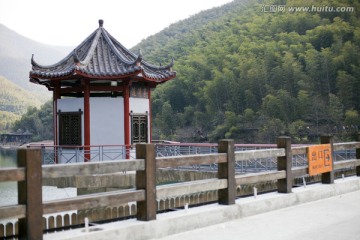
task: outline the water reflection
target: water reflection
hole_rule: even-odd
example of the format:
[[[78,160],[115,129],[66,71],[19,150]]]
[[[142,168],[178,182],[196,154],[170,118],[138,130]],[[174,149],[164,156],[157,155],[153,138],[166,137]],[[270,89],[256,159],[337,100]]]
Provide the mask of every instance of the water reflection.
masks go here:
[[[1,148],[0,146],[0,168],[9,167],[14,167],[16,166],[17,154],[17,149],[13,148]]]
[[[13,204],[17,204],[17,183],[15,182],[1,182],[0,185],[0,206],[10,205]],[[16,160],[17,162],[17,149],[11,148],[7,149],[3,148],[0,148],[0,168],[13,167],[17,166]]]
[[[17,182],[0,182],[0,206],[3,206],[17,204],[18,200],[17,199]],[[43,186],[43,201],[46,201],[58,199],[72,197],[76,196],[76,188],[66,188],[60,189],[56,187],[47,186]],[[13,148],[5,149],[0,147],[0,168],[13,167],[17,167],[17,149]]]

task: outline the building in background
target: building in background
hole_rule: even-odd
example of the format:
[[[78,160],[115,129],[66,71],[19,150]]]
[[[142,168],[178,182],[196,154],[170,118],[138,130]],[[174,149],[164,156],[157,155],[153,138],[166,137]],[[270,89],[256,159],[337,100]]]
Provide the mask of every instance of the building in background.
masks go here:
[[[176,77],[176,72],[172,71],[173,59],[167,66],[156,66],[143,60],[141,53],[135,54],[127,49],[107,32],[103,27],[103,20],[99,20],[99,27],[67,56],[56,64],[44,66],[37,63],[33,56],[31,60],[32,66],[30,73],[30,81],[44,86],[53,93],[54,119],[54,145],[80,146],[101,145],[124,145],[129,148],[132,144],[151,142],[151,90],[158,85]]]

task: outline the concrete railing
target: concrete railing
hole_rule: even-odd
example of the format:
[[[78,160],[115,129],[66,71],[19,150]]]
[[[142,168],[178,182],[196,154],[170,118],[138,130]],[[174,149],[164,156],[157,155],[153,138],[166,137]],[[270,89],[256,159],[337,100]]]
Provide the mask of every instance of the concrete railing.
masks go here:
[[[235,203],[237,187],[242,185],[269,181],[277,181],[278,193],[291,193],[294,178],[308,174],[308,167],[292,167],[292,155],[306,154],[306,147],[291,148],[291,139],[287,137],[279,137],[277,141],[277,148],[235,152],[233,140],[223,140],[218,143],[218,154],[205,154],[170,157],[155,157],[155,144],[137,144],[135,160],[80,163],[49,165],[41,166],[41,149],[18,149],[18,168],[0,168],[0,182],[9,181],[18,181],[18,205],[0,207],[0,218],[19,218],[18,237],[22,239],[42,239],[43,233],[43,215],[68,211],[111,206],[116,206],[136,201],[136,218],[141,221],[155,220],[157,215],[157,200],[203,192],[218,190],[218,204],[230,205]],[[136,187],[132,189],[85,195],[65,199],[42,202],[42,179],[79,175],[109,174],[123,171],[136,171]],[[156,186],[156,169],[198,164],[214,164],[218,165],[218,178],[196,181]],[[360,142],[338,143],[334,144],[331,137],[321,137],[321,143],[329,143],[333,146],[331,151],[355,149],[357,158],[334,163],[333,171],[321,174],[322,183],[330,184],[334,182],[334,172],[339,169],[348,168],[354,168],[357,176],[360,176]],[[235,163],[263,157],[277,157],[277,170],[273,171],[240,175],[235,175]]]

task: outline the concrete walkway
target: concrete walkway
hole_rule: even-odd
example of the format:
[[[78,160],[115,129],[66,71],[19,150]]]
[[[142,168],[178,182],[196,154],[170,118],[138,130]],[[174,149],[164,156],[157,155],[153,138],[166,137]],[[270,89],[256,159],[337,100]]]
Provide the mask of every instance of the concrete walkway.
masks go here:
[[[350,177],[336,180],[334,184],[315,184],[304,187],[293,188],[291,193],[287,194],[271,193],[237,199],[235,204],[230,206],[214,204],[172,212],[157,215],[157,220],[144,222],[133,219],[95,226],[87,232],[82,229],[77,229],[44,235],[44,240],[85,240],[106,240],[110,239],[143,240],[178,240],[182,239],[211,240],[258,239],[275,240],[305,240],[310,239],[323,240],[360,240],[360,177]]]
[[[353,240],[360,239],[360,191],[355,191],[330,198],[286,208],[236,220],[169,236],[157,239],[161,240],[196,240],[232,240],[236,239],[257,240],[261,239],[272,240],[303,240],[307,239],[326,240]]]

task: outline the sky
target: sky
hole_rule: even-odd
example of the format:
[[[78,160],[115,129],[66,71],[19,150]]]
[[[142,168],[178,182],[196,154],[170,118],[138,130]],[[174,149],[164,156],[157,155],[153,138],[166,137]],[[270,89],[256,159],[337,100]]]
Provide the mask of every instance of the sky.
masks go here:
[[[63,46],[77,46],[94,31],[99,27],[98,20],[103,18],[104,22],[103,27],[114,37],[127,48],[131,48],[144,39],[162,30],[171,24],[187,18],[201,11],[223,5],[233,0],[118,0],[0,0],[0,23],[24,36],[39,42],[52,45]]]

